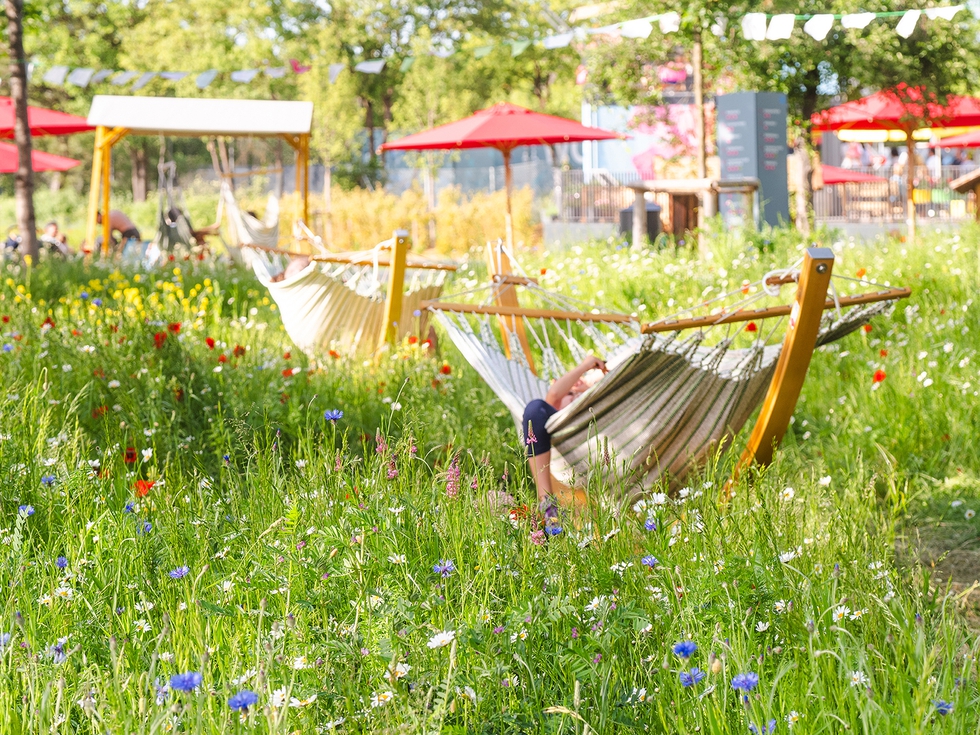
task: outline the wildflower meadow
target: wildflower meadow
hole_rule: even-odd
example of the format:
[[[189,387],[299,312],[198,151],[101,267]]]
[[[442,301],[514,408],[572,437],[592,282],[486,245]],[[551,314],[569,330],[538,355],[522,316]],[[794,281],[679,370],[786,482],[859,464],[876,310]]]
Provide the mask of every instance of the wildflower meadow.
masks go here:
[[[911,242],[852,242],[825,231],[818,239],[836,253],[835,273],[913,288],[913,295],[864,329],[816,353],[791,428],[772,467],[741,474],[727,503],[720,499],[744,435],[675,493],[654,492],[635,504],[617,505],[598,479],[590,480],[588,509],[540,527],[521,444],[506,410],[444,337],[433,343],[412,338],[377,358],[307,357],[292,346],[265,291],[250,273],[220,261],[175,261],[149,272],[83,262],[4,263],[0,283],[0,707],[0,733],[628,733],[980,733],[980,594],[980,457],[975,433],[980,425],[980,230],[969,227]],[[639,251],[608,241],[563,251],[521,253],[522,263],[545,287],[585,301],[654,319],[792,263],[806,244],[790,233],[763,238],[716,232],[709,256],[671,247]],[[446,289],[451,294],[486,281],[481,252],[474,251]]]

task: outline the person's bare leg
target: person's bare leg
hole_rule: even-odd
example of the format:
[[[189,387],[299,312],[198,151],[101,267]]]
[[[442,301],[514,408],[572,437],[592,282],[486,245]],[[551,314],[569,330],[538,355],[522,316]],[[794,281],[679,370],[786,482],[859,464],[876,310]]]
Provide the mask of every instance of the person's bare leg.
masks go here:
[[[529,463],[535,482],[537,490],[537,498],[539,503],[552,495],[552,478],[550,470],[550,460],[551,454],[550,450],[539,455],[529,457]]]

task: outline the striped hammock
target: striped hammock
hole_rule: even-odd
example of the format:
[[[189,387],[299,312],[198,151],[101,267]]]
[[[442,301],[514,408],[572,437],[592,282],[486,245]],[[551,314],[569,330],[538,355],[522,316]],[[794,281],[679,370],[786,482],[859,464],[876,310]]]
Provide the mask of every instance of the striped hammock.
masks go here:
[[[312,262],[300,272],[283,280],[273,280],[274,276],[283,272],[282,264],[267,253],[250,248],[242,248],[242,257],[252,268],[258,279],[269,291],[279,310],[286,332],[299,349],[314,358],[323,357],[332,352],[339,355],[351,355],[358,352],[371,352],[377,348],[384,320],[386,277],[386,269],[374,267],[371,263],[334,266]],[[422,334],[428,325],[428,312],[421,311],[422,301],[439,298],[446,275],[441,271],[427,271],[425,277],[414,275],[403,298],[402,315],[398,322],[398,340],[411,333]]]
[[[727,446],[765,397],[783,344],[766,345],[761,337],[748,347],[734,348],[731,335],[711,346],[705,346],[705,332],[641,335],[638,322],[616,323],[583,322],[574,324],[552,320],[537,331],[528,317],[521,321],[539,350],[540,377],[535,375],[513,330],[508,330],[510,358],[490,322],[498,317],[454,312],[443,306],[433,306],[433,312],[457,348],[508,408],[523,440],[522,415],[527,402],[545,397],[551,382],[590,352],[606,360],[608,373],[580,397],[552,416],[546,425],[552,440],[552,473],[569,485],[614,457],[627,495],[637,495],[666,479],[675,490],[691,467],[706,461],[711,453]],[[882,302],[827,314],[817,342],[818,346],[850,334],[890,304]],[[578,334],[592,342],[589,351],[580,343]]]

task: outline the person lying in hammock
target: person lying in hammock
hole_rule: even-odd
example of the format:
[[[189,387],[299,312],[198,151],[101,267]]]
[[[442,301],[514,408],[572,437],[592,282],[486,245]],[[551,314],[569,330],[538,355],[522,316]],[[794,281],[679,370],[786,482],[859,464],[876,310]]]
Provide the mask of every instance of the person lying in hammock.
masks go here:
[[[546,428],[546,424],[550,417],[577,399],[607,372],[605,362],[590,354],[577,366],[553,382],[544,399],[536,399],[527,404],[522,420],[529,463],[536,485],[539,508],[547,517],[555,512],[550,466],[551,454],[551,438]]]
[[[310,257],[305,256],[300,256],[292,257],[285,270],[277,274],[270,279],[274,282],[278,282],[286,280],[306,269],[310,263]]]

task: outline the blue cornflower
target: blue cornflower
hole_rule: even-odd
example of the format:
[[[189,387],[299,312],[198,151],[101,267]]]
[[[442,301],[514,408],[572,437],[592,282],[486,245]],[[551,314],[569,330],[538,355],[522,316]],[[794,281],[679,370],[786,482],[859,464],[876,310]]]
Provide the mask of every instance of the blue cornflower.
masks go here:
[[[103,303],[101,298],[95,298],[92,303],[97,307],[101,307]]]
[[[758,673],[750,672],[738,674],[731,679],[731,687],[736,690],[740,690],[746,693],[750,692],[758,685],[759,681]]]
[[[50,487],[54,485],[56,480],[55,475],[43,475],[41,478],[42,485]]]
[[[648,517],[644,522],[644,526],[645,530],[650,531],[656,531],[658,527],[656,519],[652,517]]]
[[[230,464],[230,455],[226,454],[224,454],[222,458],[224,462],[226,465]]]
[[[11,639],[11,633],[0,633],[0,650],[1,650],[8,645]]]
[[[8,353],[14,350],[13,345],[7,343],[3,345],[3,351]]]
[[[641,561],[642,564],[652,569],[656,567],[660,563],[655,557],[651,555],[647,555],[642,558]]]
[[[547,534],[553,536],[559,535],[563,530],[562,526],[554,525],[548,525],[544,528]]]
[[[449,559],[441,560],[433,566],[433,571],[443,577],[450,577],[456,570],[453,560]]]
[[[86,300],[90,297],[89,296],[88,292],[85,291],[81,292],[80,297],[82,300]]]
[[[184,565],[171,570],[167,575],[173,579],[180,579],[188,575],[190,571],[189,566]]]
[[[938,714],[944,716],[951,714],[954,708],[954,704],[952,702],[948,702],[944,700],[931,700]]]
[[[771,719],[768,723],[768,725],[760,729],[753,723],[749,723],[748,727],[750,732],[756,735],[768,735],[774,732],[776,725],[776,719]]]
[[[705,678],[706,673],[697,667],[693,667],[689,672],[680,671],[679,674],[680,683],[685,687],[691,687],[696,685]]]
[[[683,658],[686,659],[690,658],[696,651],[697,647],[696,643],[690,640],[687,640],[678,642],[673,645],[672,650],[674,654]]]
[[[189,692],[194,691],[203,682],[203,675],[199,672],[188,672],[173,675],[170,680],[170,687],[174,690]]]
[[[413,316],[415,317],[419,317],[421,316],[421,312],[419,309],[415,309],[414,311],[413,309]]]
[[[56,567],[60,569],[65,569],[68,565],[68,561],[66,557],[62,556],[58,556],[55,561]]]
[[[124,513],[133,513],[135,509],[134,504],[133,502],[128,502],[124,507]]]
[[[336,422],[343,418],[344,414],[343,410],[333,409],[329,409],[324,412],[324,419],[329,421]]]
[[[229,698],[228,705],[231,709],[244,711],[258,702],[258,696],[255,692],[248,690],[242,690]]]
[[[19,506],[18,511],[19,515],[26,517],[32,516],[36,512],[33,506],[28,504],[24,504]]]
[[[145,521],[141,526],[137,528],[137,534],[148,534],[152,529],[152,525],[149,521]]]

